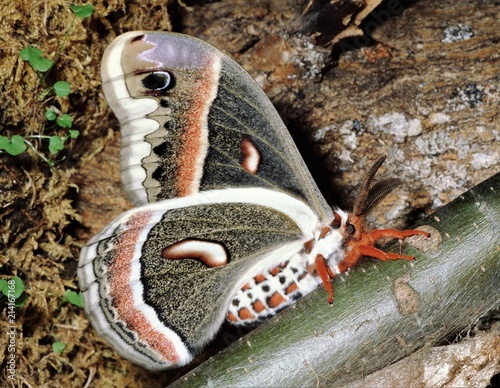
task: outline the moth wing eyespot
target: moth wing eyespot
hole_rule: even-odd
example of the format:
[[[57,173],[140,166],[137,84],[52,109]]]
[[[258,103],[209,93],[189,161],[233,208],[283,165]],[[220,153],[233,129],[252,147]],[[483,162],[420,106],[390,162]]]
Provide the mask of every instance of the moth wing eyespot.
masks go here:
[[[142,83],[145,88],[151,91],[156,92],[165,92],[173,88],[175,84],[173,75],[166,71],[154,71],[149,74],[142,79]]]

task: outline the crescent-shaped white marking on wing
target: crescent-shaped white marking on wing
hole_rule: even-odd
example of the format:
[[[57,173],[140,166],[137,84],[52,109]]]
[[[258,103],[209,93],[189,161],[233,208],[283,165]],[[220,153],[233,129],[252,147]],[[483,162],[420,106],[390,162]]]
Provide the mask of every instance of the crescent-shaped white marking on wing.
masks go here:
[[[209,267],[220,267],[226,265],[228,261],[228,256],[224,246],[219,243],[193,239],[185,240],[174,244],[164,249],[161,254],[164,259],[180,259],[193,258],[199,260]]]

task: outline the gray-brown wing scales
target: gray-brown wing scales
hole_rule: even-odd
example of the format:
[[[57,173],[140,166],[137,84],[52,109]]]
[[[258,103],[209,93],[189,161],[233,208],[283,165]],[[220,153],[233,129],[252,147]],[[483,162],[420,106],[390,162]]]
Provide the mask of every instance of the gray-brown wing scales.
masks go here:
[[[250,77],[233,62],[223,61],[217,95],[211,106],[208,117],[209,141],[209,149],[206,157],[200,189],[204,190],[218,188],[222,185],[234,187],[263,187],[287,192],[303,199],[315,207],[315,210],[322,209],[323,200],[302,159],[275,109]],[[245,157],[242,151],[243,141],[248,141],[250,147],[254,146],[259,158],[255,172],[248,171],[243,164]]]

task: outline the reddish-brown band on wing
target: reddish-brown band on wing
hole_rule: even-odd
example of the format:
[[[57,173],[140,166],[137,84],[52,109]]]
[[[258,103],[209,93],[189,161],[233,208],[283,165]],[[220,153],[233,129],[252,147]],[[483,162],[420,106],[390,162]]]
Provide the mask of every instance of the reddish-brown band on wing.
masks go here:
[[[175,349],[174,345],[169,338],[152,326],[150,321],[143,312],[136,307],[136,302],[134,298],[134,291],[130,281],[132,270],[132,262],[134,258],[135,248],[138,243],[141,232],[151,219],[153,213],[147,212],[142,212],[133,216],[127,223],[125,232],[120,236],[120,240],[116,247],[114,259],[111,265],[109,273],[113,276],[108,276],[108,280],[110,291],[110,296],[113,301],[116,311],[119,317],[125,324],[127,330],[136,333],[139,339],[163,357],[169,362],[174,365],[178,363],[178,354]]]

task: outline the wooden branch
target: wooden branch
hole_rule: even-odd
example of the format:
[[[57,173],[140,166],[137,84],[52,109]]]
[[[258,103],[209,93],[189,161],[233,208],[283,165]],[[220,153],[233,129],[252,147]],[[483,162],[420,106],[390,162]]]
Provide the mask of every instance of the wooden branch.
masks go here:
[[[318,289],[281,314],[178,380],[173,386],[340,386],[351,383],[408,355],[420,348],[432,346],[451,333],[455,333],[474,323],[479,317],[498,303],[500,227],[500,173],[464,194],[421,222],[433,235],[429,242],[416,237],[412,243],[418,245],[422,251],[406,246],[404,251],[416,256],[415,264],[402,261],[387,263],[369,262],[354,270],[343,279],[336,279],[334,286],[336,294],[333,306],[327,305],[327,295],[323,289]],[[397,245],[393,244],[389,249],[397,250]]]

